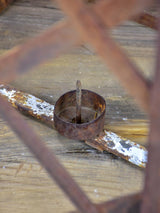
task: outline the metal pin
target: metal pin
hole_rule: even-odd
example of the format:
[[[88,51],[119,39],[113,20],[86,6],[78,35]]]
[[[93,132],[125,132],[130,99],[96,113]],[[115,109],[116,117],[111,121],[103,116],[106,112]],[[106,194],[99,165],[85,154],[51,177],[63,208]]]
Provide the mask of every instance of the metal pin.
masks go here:
[[[82,94],[81,90],[82,88],[80,80],[77,80],[76,85],[76,123],[81,123],[81,98]]]

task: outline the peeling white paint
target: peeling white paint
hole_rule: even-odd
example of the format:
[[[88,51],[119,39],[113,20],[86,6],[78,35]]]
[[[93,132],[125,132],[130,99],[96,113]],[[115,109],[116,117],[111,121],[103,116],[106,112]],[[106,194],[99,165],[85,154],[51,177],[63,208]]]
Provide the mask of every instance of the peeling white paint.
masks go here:
[[[53,117],[54,105],[52,105],[46,102],[41,100],[41,99],[34,97],[36,96],[30,95],[24,95],[25,98],[26,96],[26,100],[24,106],[27,106],[31,108],[32,109],[34,114],[42,116],[40,115],[44,115],[48,117],[52,117],[51,121],[52,120],[53,122]]]
[[[15,99],[13,97],[16,92],[15,90],[11,90],[9,91],[4,88],[0,89],[0,94],[9,98],[7,99],[11,102],[15,102]],[[4,85],[0,85],[1,87]]]
[[[106,131],[105,129],[105,135],[102,139],[106,142],[109,147],[109,149],[116,151],[121,154],[125,157],[127,157],[129,162],[130,162],[136,165],[141,167],[145,167],[147,162],[147,157],[148,153],[145,147],[141,146],[138,144],[126,139],[126,140],[120,137],[116,134],[112,132]],[[112,142],[110,147],[108,142]]]
[[[32,95],[31,95],[14,90],[7,90],[6,88],[0,88],[0,94],[7,97],[9,102],[13,103],[17,102],[17,99],[15,97],[16,94],[21,94],[24,98],[25,100],[22,105],[25,106],[31,110],[34,115],[42,116],[43,115],[51,118],[51,121],[53,121],[53,117],[54,105],[52,105]],[[1,87],[2,87],[2,85],[0,86]]]

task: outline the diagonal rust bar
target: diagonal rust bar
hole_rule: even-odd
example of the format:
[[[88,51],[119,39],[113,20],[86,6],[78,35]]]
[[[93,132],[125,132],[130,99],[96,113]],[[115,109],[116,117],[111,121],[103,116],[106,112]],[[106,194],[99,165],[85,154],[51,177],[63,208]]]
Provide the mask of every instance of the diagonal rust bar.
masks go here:
[[[30,94],[19,91],[9,86],[0,85],[0,95],[1,95],[6,98],[7,98],[8,102],[10,102],[14,108],[18,109],[21,112],[26,115],[30,116],[39,120],[46,124],[50,127],[53,128],[54,126],[54,105],[50,104],[49,103]]]
[[[107,27],[112,27],[123,22],[124,21],[130,19],[132,19],[139,14],[146,8],[150,5],[152,4],[153,0],[110,0],[112,1],[101,0],[99,4],[97,3],[97,7],[92,7],[103,21],[106,23]],[[99,5],[99,8],[98,6]]]
[[[72,28],[69,22],[64,21],[59,23],[55,24],[53,28],[51,28],[44,33],[30,40],[23,45],[22,46],[18,46],[14,48],[8,53],[0,58],[0,82],[5,83],[3,82],[8,82],[16,78],[20,73],[24,73],[33,67],[45,61],[45,60],[53,58],[59,56],[61,52],[65,53],[68,50],[73,46],[78,45],[80,40],[78,35]]]
[[[137,193],[137,194],[130,195],[123,197],[118,198],[113,200],[98,204],[96,204],[96,205],[101,213],[139,213],[140,211],[140,206],[142,198],[142,194],[141,193]],[[75,211],[74,213],[76,213]]]
[[[95,49],[98,54],[102,57],[104,61],[109,67],[116,76],[118,77],[122,84],[128,91],[137,101],[140,106],[147,111],[149,111],[149,89],[150,85],[149,84],[140,73],[137,67],[133,64],[131,62],[120,48],[111,38],[106,31],[104,22],[97,15],[93,10],[87,8],[82,1],[78,0],[76,2],[73,0],[58,0],[63,9],[71,18],[74,25],[77,30],[83,37],[83,39],[90,43]]]
[[[17,47],[13,49],[5,55],[0,58],[0,83],[6,83],[15,79],[20,73],[24,73],[35,66],[43,62],[48,59],[54,58],[58,56],[63,53],[65,53],[72,47],[81,43],[81,39],[70,23],[67,20],[57,24],[52,27],[42,34],[30,40],[23,45]],[[101,1],[95,5],[92,6],[103,19],[108,27],[112,27],[119,24],[123,21],[135,15],[139,12],[139,8],[134,8],[130,6],[136,1],[118,0],[114,0],[110,1]],[[148,0],[147,3],[143,5],[144,8],[148,6],[148,3],[153,2]],[[128,8],[126,11],[126,7]]]
[[[157,30],[157,18],[145,12],[141,13],[143,14],[138,14],[145,8],[149,6],[153,1],[151,0],[145,1],[133,0],[127,1],[129,0],[113,0],[111,1],[101,0],[99,4],[98,2],[95,6],[92,7],[96,12],[102,19],[109,28],[111,28],[117,25],[117,23],[119,24],[126,20],[130,19],[131,20],[138,23],[151,28]]]
[[[45,168],[50,175],[67,195],[74,204],[81,212],[87,213],[94,212],[92,213],[97,213],[98,212],[96,207],[91,202],[85,194],[79,187],[62,165],[60,164],[58,160],[50,150],[46,147],[42,141],[34,132],[24,120],[20,114],[14,109],[11,107],[9,103],[0,96],[0,113],[19,137],[36,157],[39,161]]]
[[[160,91],[160,19],[159,17],[158,24],[159,32],[157,44],[158,49],[157,54],[157,61],[156,70],[153,87],[151,93],[150,114],[151,119],[150,117],[151,122],[150,126],[149,143],[149,147],[148,162],[146,170],[145,186],[143,196],[143,200],[141,212],[144,213],[153,213],[160,212],[160,170],[159,166],[160,158],[160,99],[159,95]]]
[[[137,193],[137,194],[130,195],[123,197],[110,201],[102,203],[97,205],[101,212],[104,213],[127,213],[131,212],[138,213],[140,212],[140,206],[142,198],[142,194],[141,193]]]

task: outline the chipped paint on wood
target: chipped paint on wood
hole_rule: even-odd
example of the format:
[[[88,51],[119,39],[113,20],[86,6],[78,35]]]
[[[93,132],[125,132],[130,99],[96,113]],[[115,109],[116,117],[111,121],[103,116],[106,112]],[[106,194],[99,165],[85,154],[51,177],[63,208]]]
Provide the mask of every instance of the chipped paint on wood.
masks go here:
[[[53,119],[54,105],[52,105],[43,100],[40,99],[32,95],[25,93],[21,92],[6,86],[0,85],[0,94],[8,98],[8,100],[12,105],[13,106],[18,109],[24,113],[36,118],[40,120],[53,126]]]

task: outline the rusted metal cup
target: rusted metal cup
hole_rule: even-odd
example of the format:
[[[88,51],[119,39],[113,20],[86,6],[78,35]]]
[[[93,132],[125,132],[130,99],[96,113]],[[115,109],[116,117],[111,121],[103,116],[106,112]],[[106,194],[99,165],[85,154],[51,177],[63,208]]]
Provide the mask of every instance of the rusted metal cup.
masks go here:
[[[55,105],[54,116],[54,121],[55,127],[58,131],[62,135],[67,137],[73,139],[83,140],[92,139],[99,135],[102,130],[103,130],[104,124],[106,105],[104,98],[97,94],[91,91],[87,90],[82,90],[81,103],[81,123],[76,123],[76,90],[74,90],[66,93],[60,97],[57,101]]]

